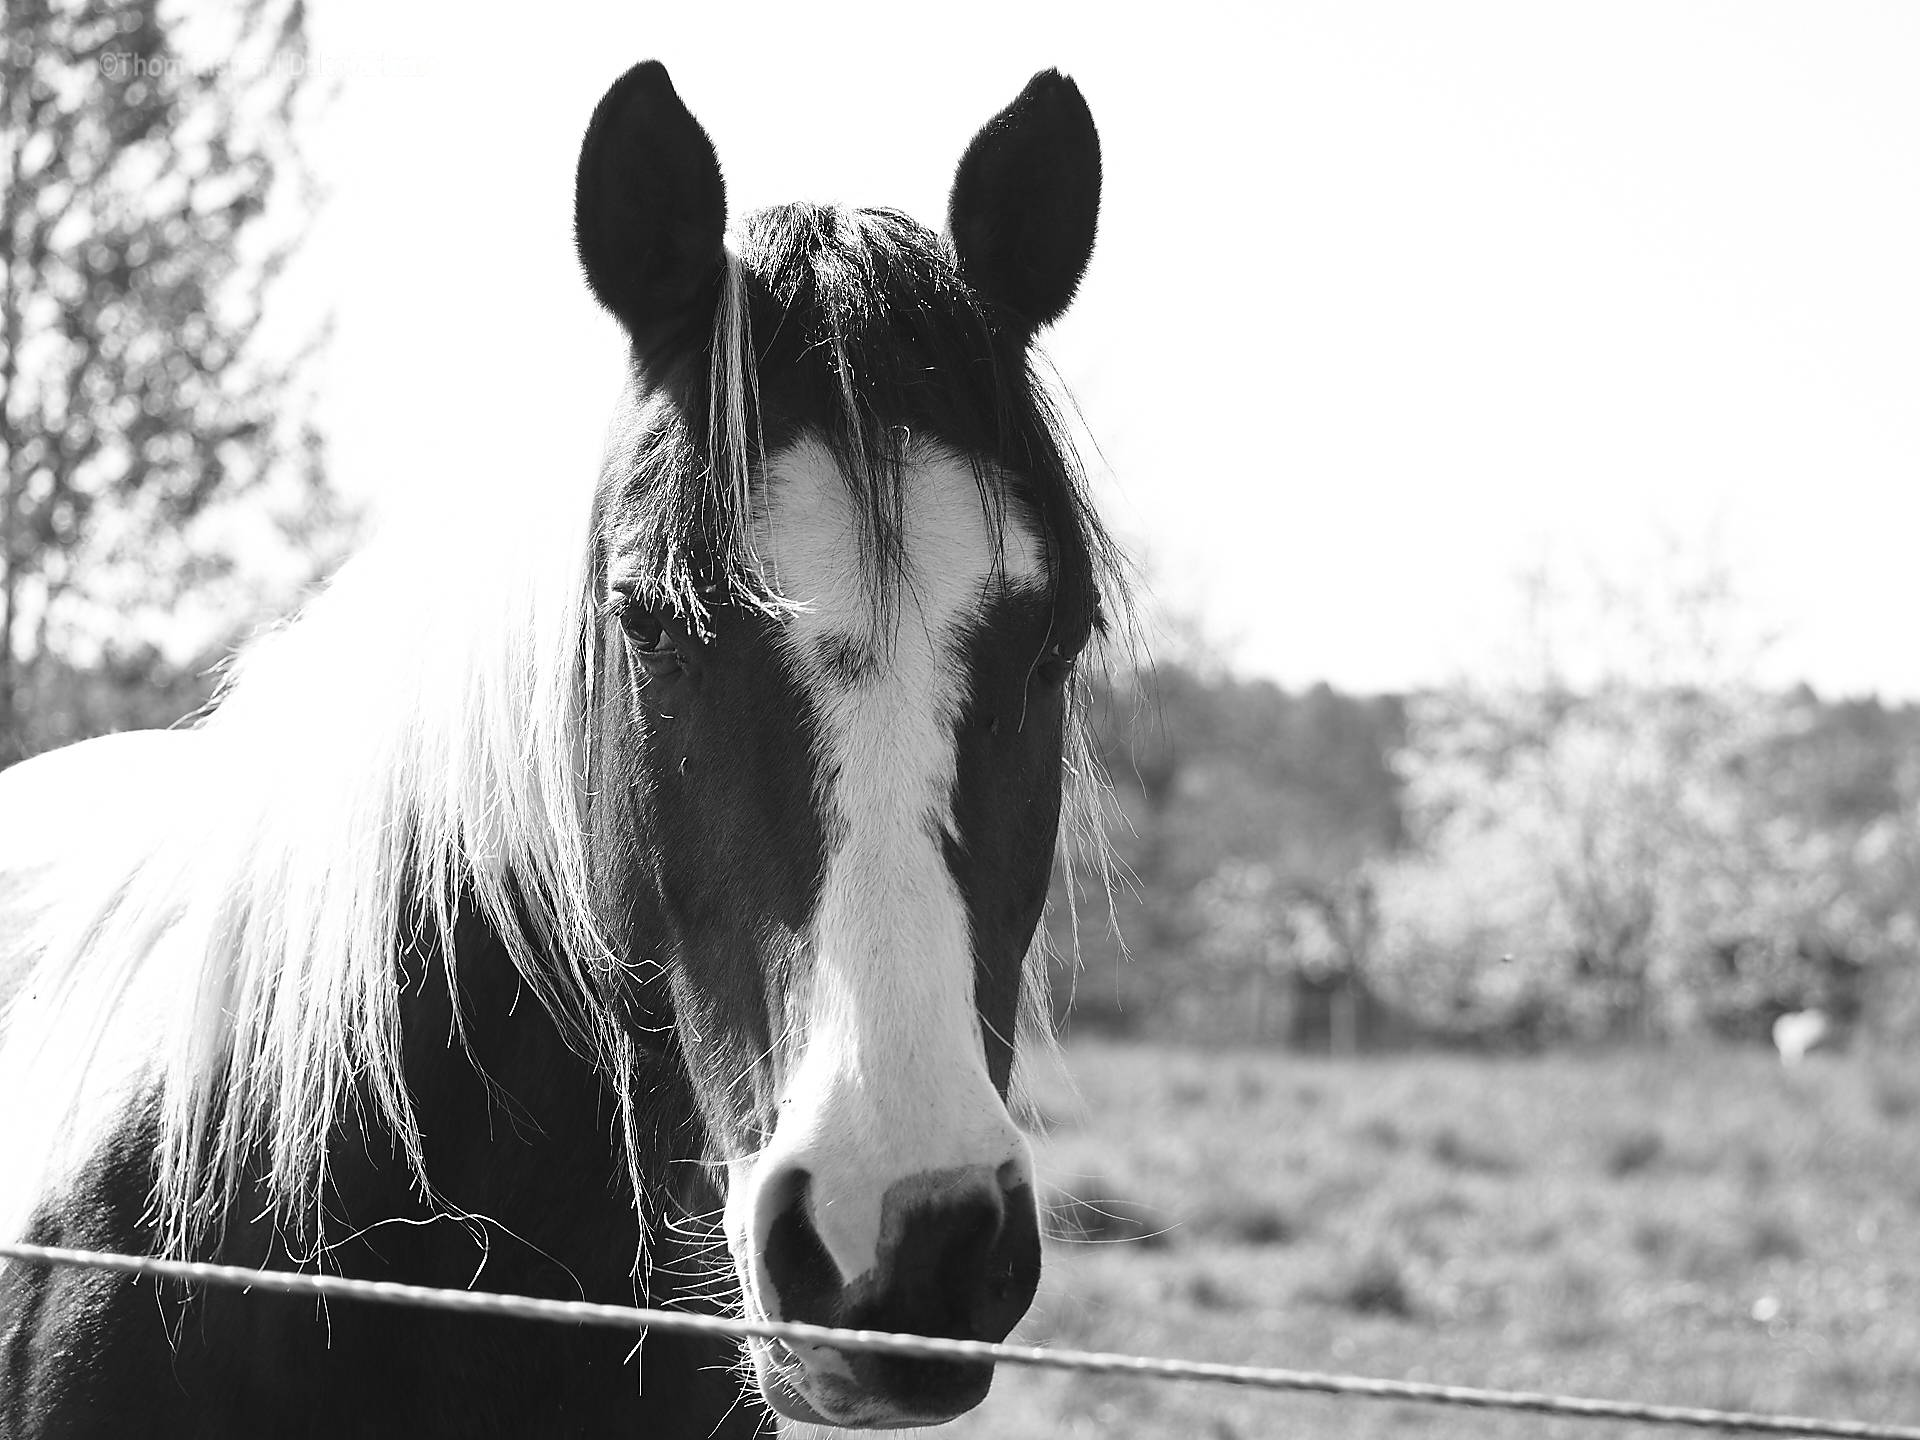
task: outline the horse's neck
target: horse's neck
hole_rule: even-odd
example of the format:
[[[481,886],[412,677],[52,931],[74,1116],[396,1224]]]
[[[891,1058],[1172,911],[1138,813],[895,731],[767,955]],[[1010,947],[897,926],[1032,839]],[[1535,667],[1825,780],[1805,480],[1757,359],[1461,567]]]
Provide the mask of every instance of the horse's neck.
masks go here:
[[[467,1041],[454,1037],[454,994],[438,955],[402,958],[405,1077],[414,1096],[434,1198],[417,1194],[403,1150],[352,1106],[331,1144],[323,1256],[285,1234],[259,1184],[240,1197],[204,1258],[279,1268],[323,1268],[352,1276],[610,1303],[675,1303],[713,1279],[659,1243],[678,1238],[665,1225],[651,1225],[653,1290],[634,1278],[641,1231],[623,1158],[613,1142],[615,1107],[591,1067],[571,1053],[540,1005],[524,994],[498,940],[473,924],[462,926],[454,965]],[[632,1336],[347,1305],[331,1307],[214,1289],[194,1295],[191,1311],[133,1287],[95,1287],[60,1309],[112,1364],[73,1370],[89,1418],[100,1392],[139,1394],[153,1434],[435,1434],[608,1433],[718,1437],[757,1434],[757,1414],[742,1402],[732,1345],[690,1337],[653,1335],[636,1357]],[[129,1105],[73,1183],[41,1208],[31,1240],[137,1252],[156,1243],[149,1204],[158,1113],[153,1089]],[[0,1358],[0,1396],[19,1386],[16,1362],[39,1365],[53,1329],[24,1330],[34,1346],[12,1344]],[[671,1164],[673,1144],[648,1157],[656,1210],[666,1175],[700,1170]],[[670,1111],[658,1112],[661,1136],[685,1133]],[[17,1314],[0,1288],[0,1331]]]
[[[664,1277],[649,1296],[633,1278],[641,1252],[641,1224],[618,1135],[616,1099],[592,1066],[573,1051],[515,970],[501,941],[471,914],[457,924],[455,962],[450,968],[434,953],[402,956],[404,1074],[416,1110],[433,1196],[421,1197],[399,1149],[389,1140],[351,1131],[338,1137],[331,1156],[326,1239],[341,1270],[566,1298],[668,1300],[669,1277],[686,1268],[656,1253],[643,1271]],[[697,1175],[698,1167],[685,1165],[689,1117],[682,1084],[663,1085],[663,1109],[647,1117],[655,1152],[642,1156],[649,1251],[672,1239],[670,1179]]]

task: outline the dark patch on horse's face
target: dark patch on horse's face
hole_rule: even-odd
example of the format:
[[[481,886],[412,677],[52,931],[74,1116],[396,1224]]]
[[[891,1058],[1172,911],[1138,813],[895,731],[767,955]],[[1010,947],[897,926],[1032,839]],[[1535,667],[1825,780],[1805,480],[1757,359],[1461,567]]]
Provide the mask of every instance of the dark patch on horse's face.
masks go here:
[[[844,637],[837,637],[816,647],[815,660],[832,683],[843,688],[860,685],[876,672],[879,662],[871,643]]]
[[[750,607],[720,602],[713,607],[704,639],[675,616],[659,617],[684,663],[679,673],[651,676],[632,652],[634,642],[616,615],[601,622],[601,752],[613,762],[593,777],[595,809],[611,811],[596,828],[603,841],[614,836],[600,881],[604,901],[618,920],[641,991],[636,1022],[658,1043],[675,1030],[709,1123],[723,1150],[734,1153],[762,1142],[774,1119],[774,1100],[755,1075],[774,1042],[770,1009],[817,906],[826,841],[816,807],[816,722],[809,702],[778,650],[778,620]]]
[[[1046,900],[1060,816],[1067,709],[1063,675],[1036,665],[1055,642],[1048,597],[1031,593],[1006,595],[991,606],[965,648],[968,704],[956,724],[956,772],[952,798],[954,833],[945,838],[945,858],[966,906],[972,936],[976,996],[990,1076],[1003,1097],[1009,1086],[1024,962]]]

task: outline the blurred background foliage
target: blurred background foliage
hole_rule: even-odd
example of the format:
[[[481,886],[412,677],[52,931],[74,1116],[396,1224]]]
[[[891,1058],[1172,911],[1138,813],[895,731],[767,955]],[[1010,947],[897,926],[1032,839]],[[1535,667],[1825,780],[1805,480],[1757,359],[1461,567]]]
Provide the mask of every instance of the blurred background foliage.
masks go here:
[[[1518,657],[1507,674],[1404,697],[1359,697],[1244,680],[1204,658],[1176,658],[1112,683],[1096,704],[1101,749],[1114,783],[1117,849],[1126,876],[1114,904],[1119,934],[1085,922],[1102,904],[1080,897],[1080,972],[1062,967],[1055,1008],[1070,1023],[1103,1031],[1276,1041],[1338,1053],[1417,1039],[1501,1045],[1712,1034],[1763,1039],[1779,1015],[1817,1007],[1837,1025],[1907,1036],[1920,1015],[1920,707],[1759,689],[1748,678],[1762,649],[1723,566],[1672,553],[1634,583],[1524,581]],[[1055,939],[1064,950],[1074,939],[1056,916]]]
[[[305,14],[299,0],[268,0],[183,13],[152,0],[8,0],[0,56],[0,457],[0,763],[102,730],[165,722],[205,701],[210,666],[238,634],[272,612],[337,559],[355,526],[326,477],[324,443],[307,416],[306,373],[322,335],[266,344],[268,293],[296,245],[315,198],[295,140],[305,86]]]

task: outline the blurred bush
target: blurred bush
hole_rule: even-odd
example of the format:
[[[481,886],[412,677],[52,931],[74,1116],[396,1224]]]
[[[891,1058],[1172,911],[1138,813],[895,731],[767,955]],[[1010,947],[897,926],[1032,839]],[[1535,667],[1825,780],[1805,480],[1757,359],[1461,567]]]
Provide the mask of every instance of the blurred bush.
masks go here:
[[[1805,686],[1784,695],[1754,683],[1765,650],[1723,567],[1674,552],[1630,585],[1596,578],[1583,599],[1539,574],[1530,583],[1525,664],[1503,684],[1456,686],[1411,702],[1407,742],[1397,757],[1412,848],[1375,869],[1381,916],[1374,980],[1425,1029],[1524,1040],[1669,1035],[1704,1030],[1757,1038],[1784,1012],[1819,1008],[1845,1028],[1862,1019],[1896,1032],[1920,1022],[1912,995],[1920,916],[1920,712],[1863,701],[1826,706]]]
[[[1784,1012],[1818,1007],[1845,1024],[1870,1016],[1883,1027],[1910,1027],[1920,899],[1920,714],[1866,703],[1824,707],[1808,692],[1781,697],[1748,690],[1695,691],[1611,684],[1589,694],[1454,691],[1413,702],[1407,744],[1400,757],[1415,848],[1376,868],[1381,920],[1374,981],[1426,1029],[1469,1036],[1507,1035],[1519,1040],[1671,1034],[1706,1029],[1757,1038]]]

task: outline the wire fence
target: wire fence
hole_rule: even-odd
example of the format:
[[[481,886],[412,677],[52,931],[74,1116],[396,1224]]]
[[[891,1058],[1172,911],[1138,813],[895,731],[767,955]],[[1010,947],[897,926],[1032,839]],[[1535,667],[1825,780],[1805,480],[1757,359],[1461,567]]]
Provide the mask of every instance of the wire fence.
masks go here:
[[[17,1243],[0,1243],[0,1257],[37,1265],[69,1266],[206,1285],[553,1323],[789,1341],[912,1358],[988,1362],[1153,1380],[1215,1383],[1271,1390],[1718,1430],[1860,1440],[1920,1440],[1920,1427],[1638,1403],[1528,1392],[1515,1392],[1305,1371],[967,1341],[786,1322],[750,1320],[633,1307],[369,1281],[330,1275],[255,1269]]]

